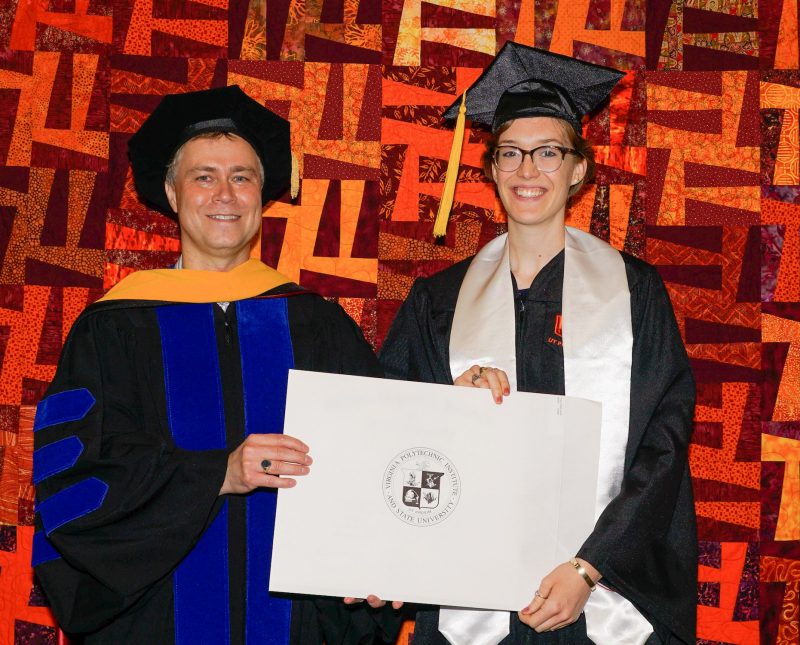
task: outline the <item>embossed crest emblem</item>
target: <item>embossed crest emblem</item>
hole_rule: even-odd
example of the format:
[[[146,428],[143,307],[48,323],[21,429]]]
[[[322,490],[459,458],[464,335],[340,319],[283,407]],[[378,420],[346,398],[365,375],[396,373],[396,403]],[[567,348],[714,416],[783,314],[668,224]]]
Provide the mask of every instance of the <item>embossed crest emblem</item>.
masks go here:
[[[396,517],[405,523],[416,526],[430,526],[440,523],[452,513],[458,502],[460,494],[460,482],[457,470],[452,462],[441,453],[433,449],[421,447],[415,447],[404,451],[395,456],[386,469],[383,480],[383,494],[388,507]]]

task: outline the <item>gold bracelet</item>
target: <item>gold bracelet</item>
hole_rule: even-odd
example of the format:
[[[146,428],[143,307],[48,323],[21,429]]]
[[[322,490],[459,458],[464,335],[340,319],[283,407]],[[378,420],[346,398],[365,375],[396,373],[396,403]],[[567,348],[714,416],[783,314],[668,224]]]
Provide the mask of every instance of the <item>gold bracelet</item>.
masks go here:
[[[584,567],[574,558],[573,558],[568,561],[576,570],[579,575],[581,575],[589,587],[591,592],[594,592],[596,589],[596,584],[588,574]]]

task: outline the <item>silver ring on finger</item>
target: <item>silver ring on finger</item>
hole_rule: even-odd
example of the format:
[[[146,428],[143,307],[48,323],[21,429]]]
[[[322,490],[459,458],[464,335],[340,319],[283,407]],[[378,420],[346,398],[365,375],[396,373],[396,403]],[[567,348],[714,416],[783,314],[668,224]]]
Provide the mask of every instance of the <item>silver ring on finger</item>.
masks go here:
[[[475,374],[472,375],[472,379],[473,386],[476,382],[476,381],[484,377],[484,373],[490,369],[490,368],[484,366],[480,366],[479,368],[479,372]]]
[[[269,471],[273,464],[272,460],[267,459],[265,459],[261,461],[261,467],[264,473],[264,474],[269,475],[270,473]]]
[[[548,596],[543,596],[538,589],[535,592],[535,597],[540,598],[543,600],[547,600]]]

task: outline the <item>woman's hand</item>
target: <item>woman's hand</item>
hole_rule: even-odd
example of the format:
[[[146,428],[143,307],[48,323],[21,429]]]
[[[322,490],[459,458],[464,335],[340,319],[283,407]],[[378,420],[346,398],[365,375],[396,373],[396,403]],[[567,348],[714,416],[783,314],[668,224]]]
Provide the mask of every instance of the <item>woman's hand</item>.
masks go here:
[[[387,602],[374,595],[368,595],[366,598],[367,603],[371,608],[376,609],[383,607]],[[350,597],[345,597],[343,600],[346,605],[355,604],[363,601],[365,599]],[[392,601],[392,608],[396,610],[400,609],[403,605],[403,601]]]
[[[490,389],[495,402],[499,404],[502,403],[503,397],[510,395],[510,384],[506,373],[502,370],[498,368],[474,365],[454,380],[454,384],[459,386],[476,387],[486,389]]]
[[[582,612],[591,592],[587,583],[570,563],[564,563],[556,568],[542,580],[532,602],[518,613],[519,619],[537,632],[553,631],[564,627],[576,621]],[[579,559],[580,563],[595,582],[601,578],[599,572],[587,562]]]

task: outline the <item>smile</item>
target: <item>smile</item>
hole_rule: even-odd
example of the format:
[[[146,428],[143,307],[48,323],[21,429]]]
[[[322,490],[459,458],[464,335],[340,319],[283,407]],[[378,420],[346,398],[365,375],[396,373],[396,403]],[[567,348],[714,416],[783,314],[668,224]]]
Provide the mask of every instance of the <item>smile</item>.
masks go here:
[[[216,221],[233,221],[239,219],[240,217],[239,215],[217,214],[211,214],[206,216]]]
[[[542,196],[546,191],[540,188],[533,188],[515,187],[513,190],[516,195],[523,198],[534,198]]]

